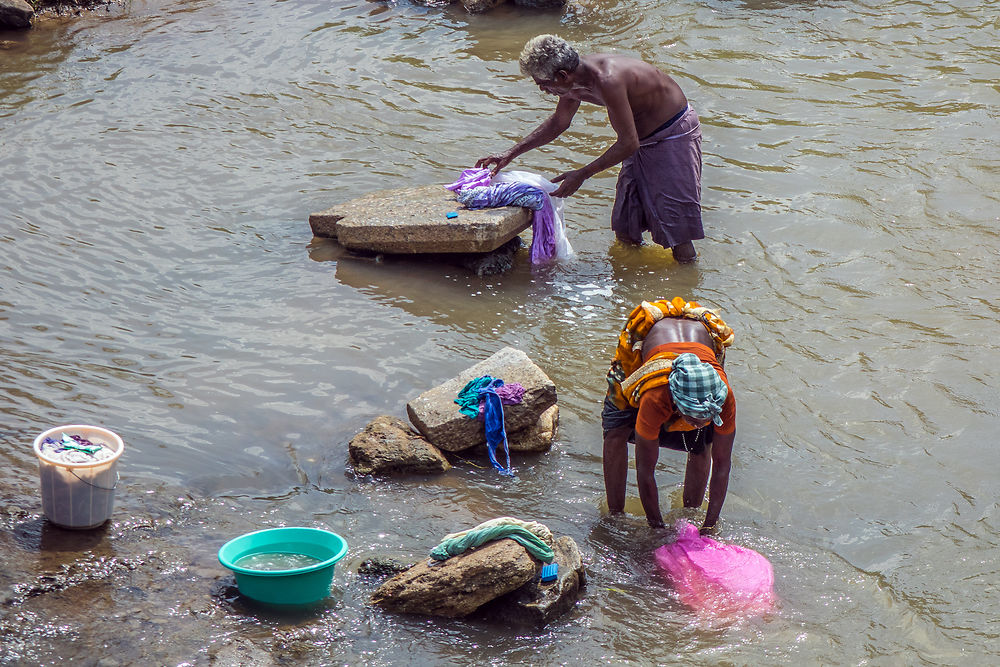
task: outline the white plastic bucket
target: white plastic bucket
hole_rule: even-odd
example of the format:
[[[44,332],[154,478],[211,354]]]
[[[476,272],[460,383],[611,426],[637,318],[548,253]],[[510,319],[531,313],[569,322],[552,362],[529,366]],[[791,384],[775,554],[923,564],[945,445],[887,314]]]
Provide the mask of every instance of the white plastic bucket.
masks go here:
[[[65,425],[49,429],[37,436],[34,442],[34,450],[38,460],[43,512],[49,521],[62,527],[74,529],[85,529],[98,527],[109,519],[113,511],[114,493],[118,483],[117,462],[124,450],[124,443],[121,437],[109,430],[101,427],[88,425]],[[60,441],[62,433],[81,436],[95,444],[101,444],[113,450],[114,454],[109,458],[91,463],[72,463],[54,460],[46,456],[41,450],[42,443],[48,436]]]

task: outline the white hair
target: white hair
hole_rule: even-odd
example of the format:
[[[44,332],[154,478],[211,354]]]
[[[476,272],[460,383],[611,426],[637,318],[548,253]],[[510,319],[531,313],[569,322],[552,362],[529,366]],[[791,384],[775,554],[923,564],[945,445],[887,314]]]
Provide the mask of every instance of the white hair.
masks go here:
[[[523,48],[519,58],[520,71],[527,76],[532,76],[545,80],[553,80],[557,71],[562,70],[569,72],[575,71],[579,64],[580,58],[576,50],[565,40],[555,35],[549,34],[543,34],[530,39]]]

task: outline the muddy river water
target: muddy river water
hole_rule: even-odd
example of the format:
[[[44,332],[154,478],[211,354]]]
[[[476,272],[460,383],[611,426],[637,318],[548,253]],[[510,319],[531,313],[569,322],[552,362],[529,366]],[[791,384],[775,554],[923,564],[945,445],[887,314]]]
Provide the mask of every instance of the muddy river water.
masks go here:
[[[40,23],[29,32],[0,34],[0,659],[2,664],[870,664],[996,664],[1000,658],[999,564],[1000,165],[998,147],[1000,1],[594,1],[566,12],[538,13],[506,6],[476,17],[460,9],[360,1],[133,0],[125,8]],[[616,169],[593,178],[565,205],[573,259],[533,268],[523,252],[512,272],[484,278],[438,263],[357,258],[309,233],[308,214],[375,189],[448,182],[483,154],[506,147],[545,118],[554,103],[518,74],[516,58],[525,40],[540,32],[558,32],[587,51],[615,51],[652,61],[675,76],[703,120],[705,239],[697,265],[677,265],[662,248],[617,246],[609,227]],[[604,516],[599,407],[615,338],[625,315],[641,299],[686,295],[718,309],[737,334],[726,364],[740,405],[733,471],[721,538],[756,549],[772,560],[781,607],[770,616],[709,625],[691,616],[657,572],[650,553],[674,533],[647,529],[634,500],[624,521]],[[443,535],[504,514],[538,521],[578,542],[591,578],[575,610],[544,629],[387,615],[366,604],[375,585],[356,570],[371,555],[421,559]],[[405,402],[505,346],[521,348],[554,379],[561,408],[560,433],[550,453],[515,458],[516,478],[499,477],[482,454],[462,455],[443,477],[372,480],[346,471],[347,441],[377,414],[405,416]],[[346,536],[350,546],[326,603],[306,613],[278,613],[246,604],[215,557],[221,543],[244,532],[280,525],[322,526]],[[114,518],[97,531],[64,532],[43,520],[32,439],[51,425],[101,423],[125,439]],[[564,138],[514,164],[551,176],[593,160],[614,138],[602,109],[585,106]],[[685,462],[665,452],[657,471],[664,507],[675,501]]]

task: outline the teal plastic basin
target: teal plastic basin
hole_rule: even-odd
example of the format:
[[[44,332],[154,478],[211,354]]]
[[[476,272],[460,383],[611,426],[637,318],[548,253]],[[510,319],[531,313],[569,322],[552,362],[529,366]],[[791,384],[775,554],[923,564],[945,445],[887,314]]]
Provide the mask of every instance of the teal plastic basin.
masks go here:
[[[302,527],[283,527],[252,532],[230,540],[219,549],[218,558],[221,564],[234,572],[237,587],[242,595],[263,603],[279,605],[301,605],[319,601],[328,597],[336,563],[347,553],[347,542],[338,534],[321,529]],[[236,566],[236,562],[250,554],[288,553],[305,555],[321,561],[309,566],[295,569],[263,571]]]

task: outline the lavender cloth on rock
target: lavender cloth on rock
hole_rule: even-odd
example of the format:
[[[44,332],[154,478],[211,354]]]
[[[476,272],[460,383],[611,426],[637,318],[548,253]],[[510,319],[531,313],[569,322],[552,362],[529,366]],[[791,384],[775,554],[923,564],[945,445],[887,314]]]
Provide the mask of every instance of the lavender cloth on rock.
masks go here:
[[[611,225],[618,237],[640,243],[644,229],[650,231],[654,242],[665,247],[672,247],[685,242],[704,238],[700,204],[702,160],[700,123],[696,113],[690,106],[681,118],[669,126],[641,140],[639,149],[622,163],[617,185]]]
[[[520,404],[526,391],[525,387],[519,383],[516,382],[502,385],[495,389],[496,393],[501,399],[502,405],[509,405]],[[485,402],[479,403],[479,413],[483,414],[485,407]]]
[[[458,192],[458,191],[477,187],[489,186],[491,181],[489,169],[468,169],[462,171],[458,179],[454,182],[444,186],[447,190]]]
[[[541,263],[549,260],[569,257],[573,251],[566,236],[562,212],[562,199],[553,199],[550,195],[558,186],[538,175],[528,172],[510,171],[491,178],[488,169],[469,169],[463,171],[455,182],[444,186],[448,190],[455,191],[458,202],[471,209],[511,206],[527,207],[533,210],[531,256],[532,263]]]

